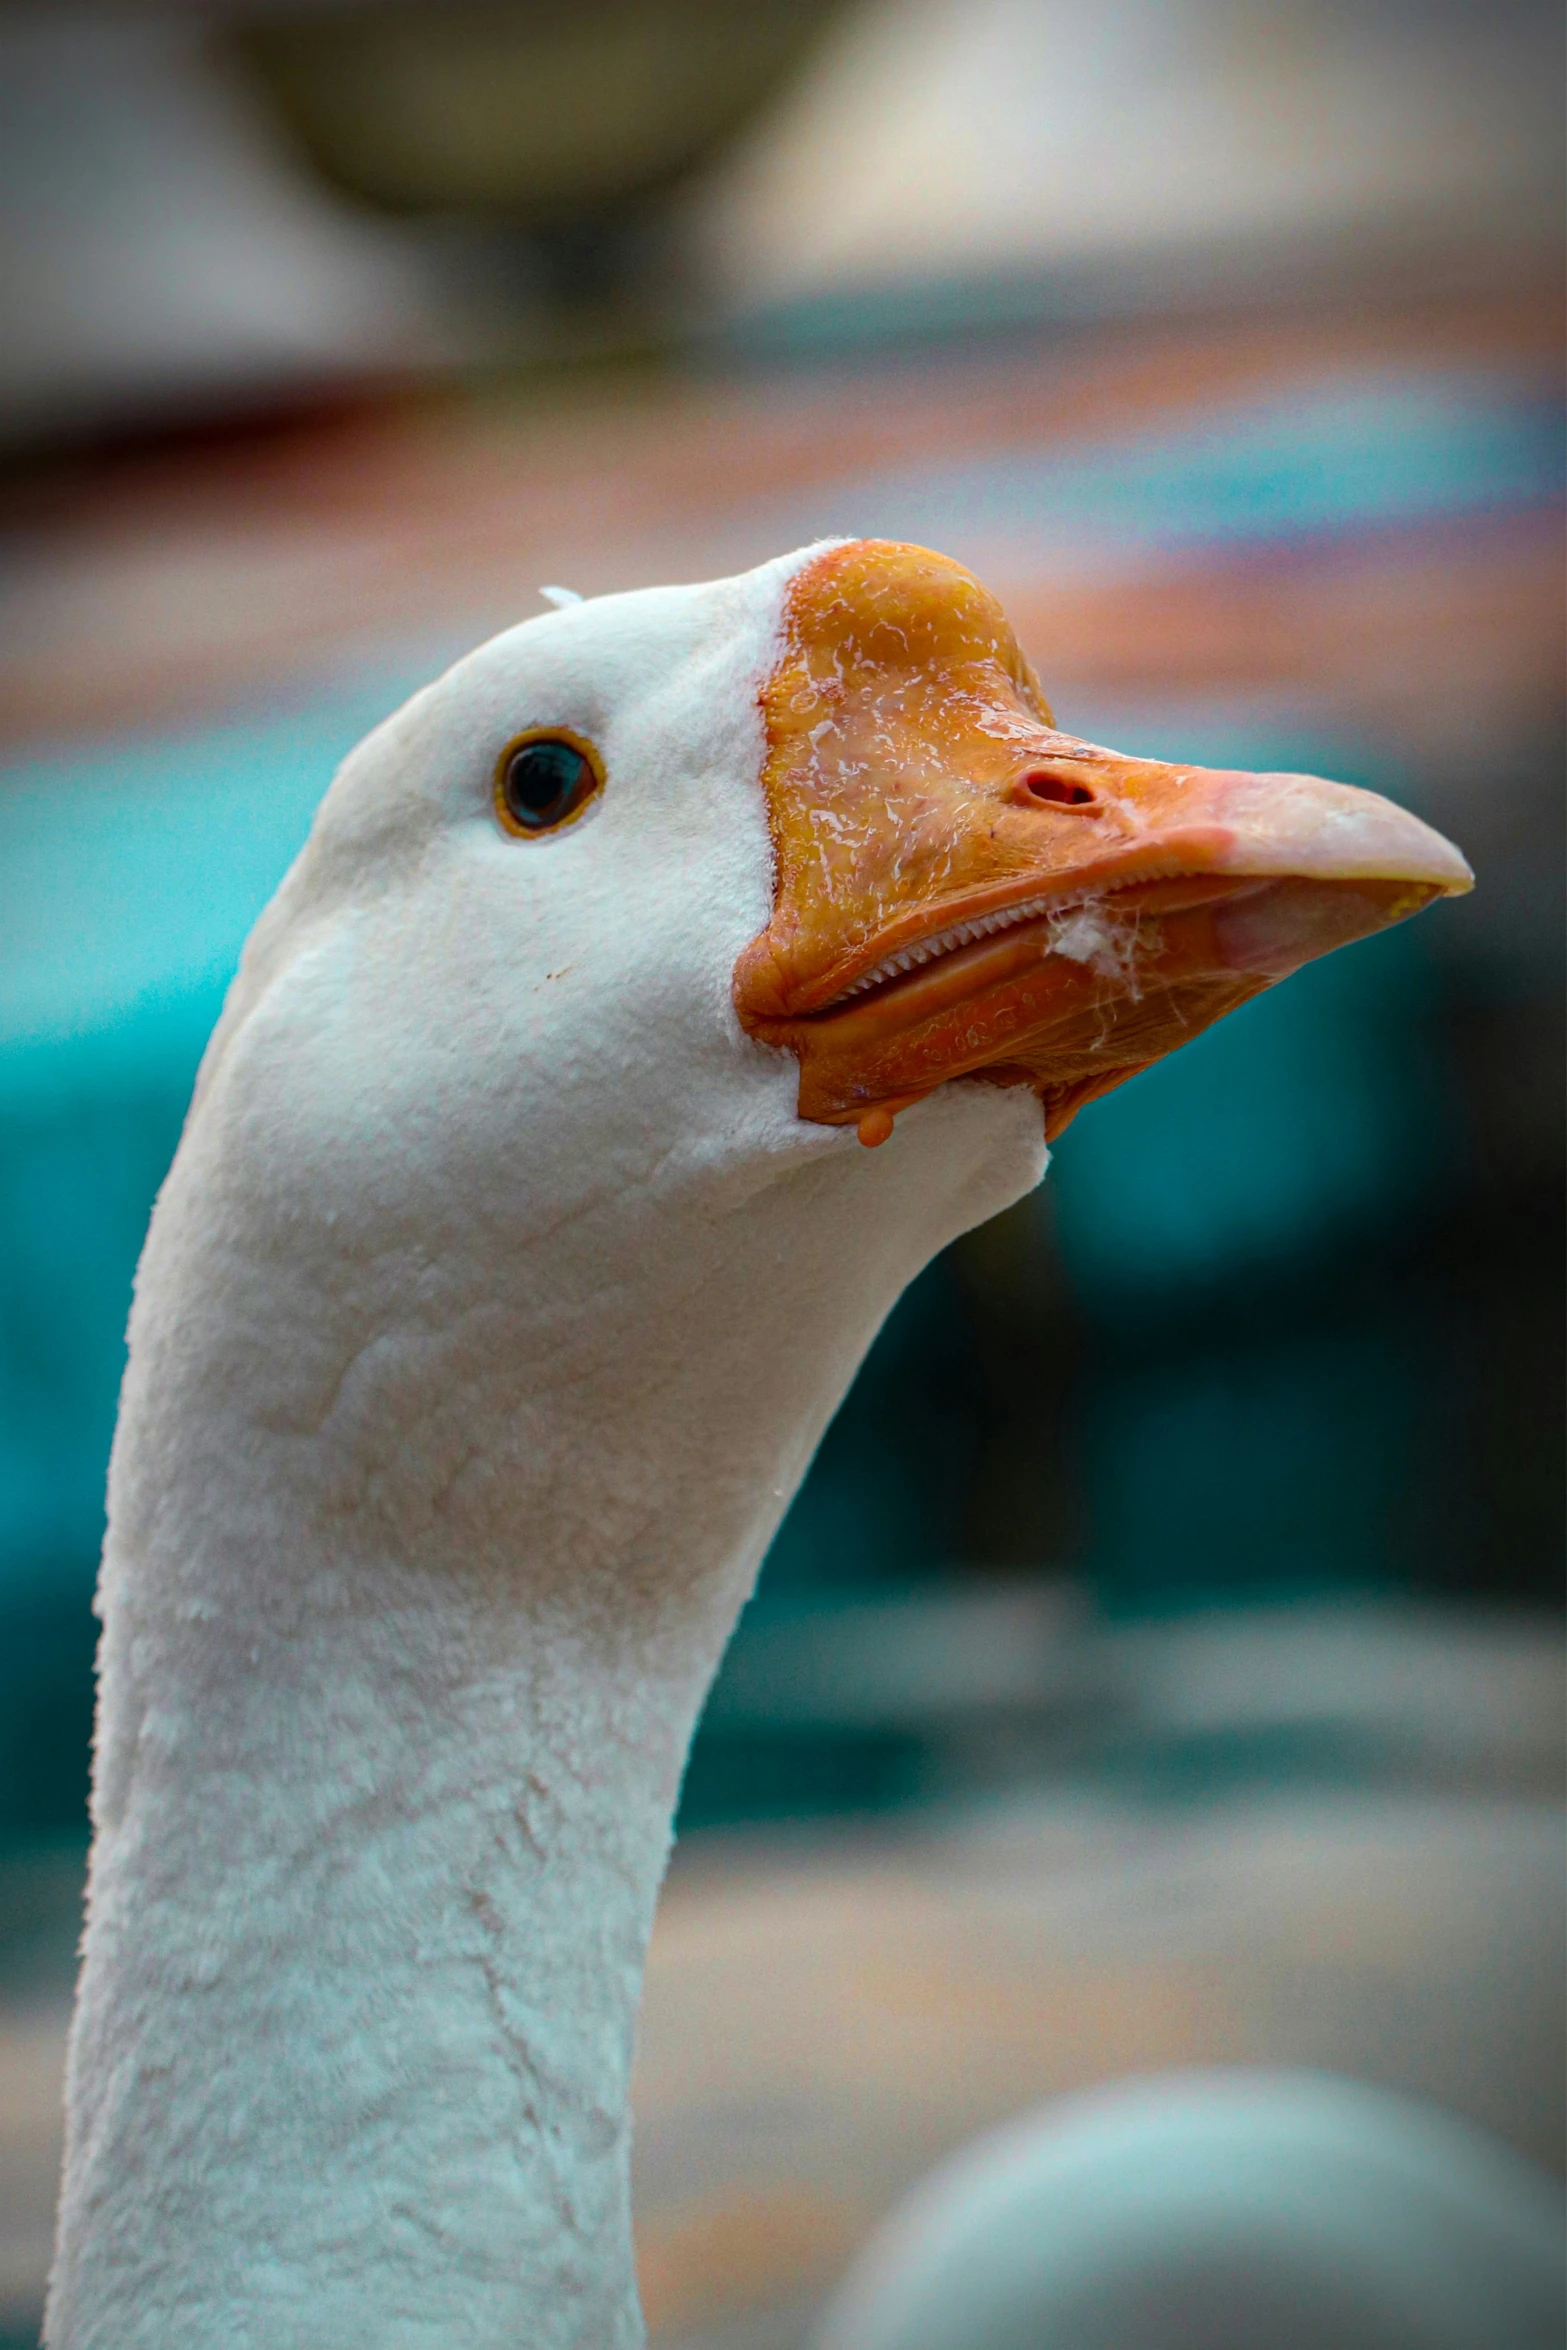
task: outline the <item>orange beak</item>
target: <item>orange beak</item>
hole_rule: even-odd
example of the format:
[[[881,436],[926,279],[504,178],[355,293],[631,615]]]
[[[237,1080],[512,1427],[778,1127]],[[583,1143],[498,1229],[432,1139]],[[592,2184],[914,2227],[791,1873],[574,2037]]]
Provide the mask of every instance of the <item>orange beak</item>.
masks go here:
[[[957,1076],[1035,1089],[1052,1138],[1078,1109],[1301,964],[1473,885],[1465,859],[1425,824],[1373,794],[1311,777],[1207,770],[1127,757],[1060,733],[999,604],[957,563],[913,546],[862,540],[828,550],[791,582],[781,652],[761,694],[767,742],[764,778],[777,863],[774,915],[736,964],[734,1002],[747,1031],[797,1054],[801,1118],[858,1125],[864,1142],[884,1141],[897,1111]]]

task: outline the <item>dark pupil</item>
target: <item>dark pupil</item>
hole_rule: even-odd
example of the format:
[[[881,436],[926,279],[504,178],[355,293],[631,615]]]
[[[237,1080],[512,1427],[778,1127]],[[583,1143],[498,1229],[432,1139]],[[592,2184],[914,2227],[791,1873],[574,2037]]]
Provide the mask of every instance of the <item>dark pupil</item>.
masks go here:
[[[566,742],[545,741],[526,745],[510,762],[505,779],[508,808],[521,825],[537,829],[548,827],[570,812],[588,765],[583,755]]]

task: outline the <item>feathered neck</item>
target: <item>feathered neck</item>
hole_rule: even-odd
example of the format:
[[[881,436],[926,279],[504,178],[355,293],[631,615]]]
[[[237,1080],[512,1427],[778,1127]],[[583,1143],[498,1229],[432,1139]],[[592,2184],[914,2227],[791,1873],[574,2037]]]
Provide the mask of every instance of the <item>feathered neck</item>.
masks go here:
[[[56,2350],[208,2350],[218,2340],[274,2350],[309,2339],[352,2350],[625,2345],[640,2340],[629,2227],[627,2087],[644,1954],[692,1723],[757,1563],[827,1419],[894,1296],[937,1247],[1033,1181],[1042,1155],[1032,1103],[972,1093],[927,1102],[877,1161],[835,1136],[761,1168],[650,1163],[644,1188],[608,1186],[562,1238],[506,1249],[383,1220],[374,1252],[313,1229],[336,1210],[246,1170],[198,1113],[159,1206],[140,1278],[111,1484],[88,1931],[68,2087],[68,2158],[47,2338]]]

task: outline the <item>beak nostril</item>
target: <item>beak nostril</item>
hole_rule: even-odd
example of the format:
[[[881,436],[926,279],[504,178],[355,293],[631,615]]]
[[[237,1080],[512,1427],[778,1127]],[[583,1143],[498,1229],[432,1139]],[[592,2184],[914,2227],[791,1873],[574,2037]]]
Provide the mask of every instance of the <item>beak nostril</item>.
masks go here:
[[[1027,772],[1014,787],[1014,796],[1021,801],[1071,807],[1088,807],[1096,805],[1096,796],[1089,786],[1077,780],[1063,777],[1048,770],[1041,769]]]

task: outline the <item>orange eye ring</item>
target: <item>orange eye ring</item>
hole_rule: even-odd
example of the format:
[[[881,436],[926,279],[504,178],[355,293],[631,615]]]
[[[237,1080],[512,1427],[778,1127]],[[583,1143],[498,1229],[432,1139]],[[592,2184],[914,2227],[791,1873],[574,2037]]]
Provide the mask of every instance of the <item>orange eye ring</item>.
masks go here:
[[[513,837],[536,840],[556,834],[582,816],[604,787],[605,773],[602,758],[594,743],[568,726],[541,726],[526,730],[507,742],[496,763],[493,793],[495,811],[503,829]]]

